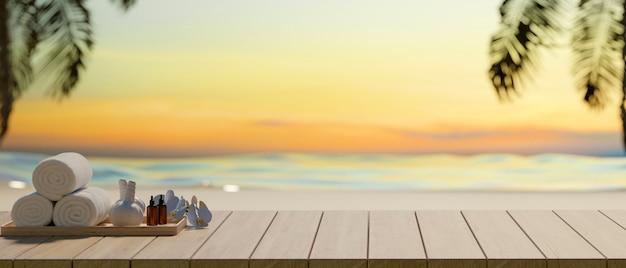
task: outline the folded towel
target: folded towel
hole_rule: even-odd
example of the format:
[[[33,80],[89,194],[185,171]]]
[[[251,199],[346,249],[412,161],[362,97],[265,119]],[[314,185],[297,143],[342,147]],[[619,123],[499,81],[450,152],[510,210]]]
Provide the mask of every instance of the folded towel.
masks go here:
[[[50,224],[52,220],[53,208],[53,202],[35,192],[20,198],[13,204],[11,212],[11,217],[16,226],[23,226],[32,227],[45,226]]]
[[[71,152],[66,152],[45,159],[39,163],[33,172],[32,179],[33,185],[37,192],[43,196],[53,201],[58,201],[65,195],[75,191],[87,185],[93,174],[92,168],[88,160],[80,154]]]
[[[95,187],[87,187],[79,190],[65,196],[55,204],[52,216],[53,221],[56,226],[94,226],[105,220],[108,216],[111,204],[112,204],[108,193],[103,189]]]

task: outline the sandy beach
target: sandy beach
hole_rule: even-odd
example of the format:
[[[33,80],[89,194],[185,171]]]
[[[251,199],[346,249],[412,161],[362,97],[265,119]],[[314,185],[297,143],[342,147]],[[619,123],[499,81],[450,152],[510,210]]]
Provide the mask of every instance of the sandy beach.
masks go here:
[[[215,210],[432,210],[460,209],[473,210],[496,209],[516,210],[537,209],[626,209],[626,191],[568,192],[507,192],[485,191],[450,191],[446,192],[424,191],[283,191],[244,189],[238,192],[227,192],[214,188],[190,187],[188,188],[173,188],[176,194],[189,198],[193,195],[206,202],[210,209]],[[0,211],[11,211],[12,204],[20,197],[34,191],[31,187],[23,189],[0,188]],[[137,188],[137,196],[145,201],[149,200],[150,195],[164,193],[167,188]],[[107,188],[112,199],[117,199],[119,192],[114,188]]]

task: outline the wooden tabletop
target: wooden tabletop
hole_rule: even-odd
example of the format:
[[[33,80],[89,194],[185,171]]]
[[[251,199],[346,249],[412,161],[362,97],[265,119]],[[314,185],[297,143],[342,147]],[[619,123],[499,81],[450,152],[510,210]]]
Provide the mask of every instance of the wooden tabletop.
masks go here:
[[[575,210],[493,211],[445,211],[426,210],[414,211],[216,211],[208,228],[200,229],[187,228],[175,236],[99,237],[0,237],[0,267],[152,267],[239,267],[243,268],[280,267],[302,268],[331,267],[372,267],[486,268],[559,267],[586,268],[626,267],[626,210]],[[0,212],[0,223],[9,222],[9,212]]]

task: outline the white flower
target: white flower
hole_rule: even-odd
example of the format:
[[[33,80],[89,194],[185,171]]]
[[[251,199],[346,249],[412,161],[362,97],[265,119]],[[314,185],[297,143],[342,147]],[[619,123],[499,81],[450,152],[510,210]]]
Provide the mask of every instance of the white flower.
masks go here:
[[[186,203],[186,201],[182,195],[175,207],[169,212],[168,213],[168,221],[177,221],[182,218],[186,214],[187,210]]]
[[[189,224],[196,228],[207,227],[212,218],[212,214],[204,202],[200,200],[199,207],[197,203],[197,199],[194,195],[192,198],[192,202],[189,207],[189,210],[187,215]]]
[[[211,212],[203,201],[198,202],[197,197],[193,196],[190,203],[182,196],[179,198],[175,196],[173,190],[168,190],[165,196],[161,194],[156,196],[155,200],[160,200],[161,197],[164,197],[164,201],[167,208],[167,216],[168,222],[175,222],[180,220],[186,215],[190,226],[197,228],[207,227],[212,218],[212,214]]]
[[[166,193],[164,201],[166,206],[167,206],[169,212],[171,206],[173,209],[171,210],[174,210],[175,207],[176,209],[179,202],[179,198],[178,197],[174,195],[174,191],[172,190],[168,190]]]
[[[175,210],[177,207],[178,202],[179,204],[179,198],[175,195],[173,190],[167,190],[166,194],[165,195],[161,194],[155,196],[154,200],[158,205],[158,200],[163,199],[166,206],[168,216],[172,214],[170,213]]]

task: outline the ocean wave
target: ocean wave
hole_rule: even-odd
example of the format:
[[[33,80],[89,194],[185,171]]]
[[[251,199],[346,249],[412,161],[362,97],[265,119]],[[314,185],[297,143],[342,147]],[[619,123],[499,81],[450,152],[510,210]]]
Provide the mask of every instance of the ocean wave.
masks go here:
[[[196,186],[201,185],[219,187],[229,184],[236,184],[243,188],[298,190],[446,190],[456,191],[469,190],[526,191],[589,191],[626,189],[626,158],[608,158],[558,154],[550,154],[527,156],[508,154],[485,154],[464,156],[448,154],[416,155],[354,154],[245,154],[201,158],[145,159],[110,158],[87,157],[95,170],[91,185],[116,187],[118,178],[126,178],[136,180],[138,184],[148,185]],[[48,156],[41,154],[0,152],[0,184],[12,181],[22,181],[30,184],[31,174],[37,164]]]

